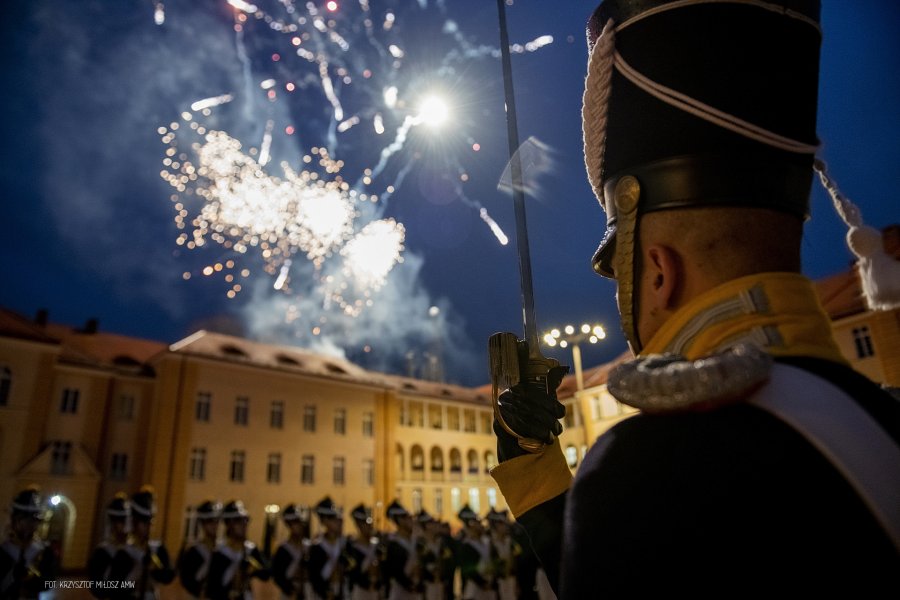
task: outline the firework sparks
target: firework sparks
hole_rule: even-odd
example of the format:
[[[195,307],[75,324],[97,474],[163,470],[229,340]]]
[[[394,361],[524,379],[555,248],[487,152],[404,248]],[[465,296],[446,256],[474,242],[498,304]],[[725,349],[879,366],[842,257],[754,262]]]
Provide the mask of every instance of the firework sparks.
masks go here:
[[[235,298],[250,270],[240,257],[255,257],[274,280],[272,289],[295,293],[299,276],[307,293],[316,288],[326,308],[335,303],[345,315],[355,316],[371,303],[394,267],[403,261],[405,225],[384,217],[388,198],[398,190],[413,166],[426,164],[419,160],[422,146],[411,152],[405,150],[412,143],[418,144],[436,130],[451,117],[450,105],[466,105],[460,98],[419,97],[427,79],[452,76],[455,63],[500,54],[495,47],[474,45],[454,22],[443,17],[444,7],[436,4],[436,30],[451,46],[432,74],[423,78],[418,67],[409,72],[407,65],[418,52],[402,37],[397,18],[407,10],[430,11],[426,3],[400,11],[388,8],[376,18],[366,0],[346,6],[288,0],[264,1],[226,0],[234,11],[235,45],[243,83],[240,93],[229,92],[197,100],[182,115],[182,121],[158,129],[166,148],[161,177],[171,185],[178,245],[189,250],[217,248],[228,260],[218,258],[199,271],[206,276],[222,276],[231,285],[226,294]],[[443,167],[463,174],[450,188],[464,204],[473,208],[502,245],[509,241],[481,202],[468,198],[463,187],[469,176],[445,147]],[[260,141],[259,147],[246,147],[223,126],[229,117],[266,123],[261,133],[257,124],[249,138]],[[263,39],[277,68],[254,80],[255,64],[250,54],[267,28],[275,35]],[[279,133],[299,139],[317,139],[322,145],[304,156],[278,162],[287,145]],[[478,151],[478,144],[457,135],[472,119],[453,110],[454,128],[441,135]],[[369,152],[352,157],[356,184],[349,185],[342,174],[343,161],[335,159],[345,147]],[[289,96],[313,118],[283,120],[292,110],[277,101]],[[554,41],[548,35],[512,48],[516,52],[532,52]],[[323,132],[320,116],[323,104],[330,113]],[[273,161],[280,166],[281,175],[271,173]],[[411,132],[420,125],[427,125],[420,136]],[[257,114],[262,105],[268,106],[266,116]],[[260,94],[269,102],[257,103]]]

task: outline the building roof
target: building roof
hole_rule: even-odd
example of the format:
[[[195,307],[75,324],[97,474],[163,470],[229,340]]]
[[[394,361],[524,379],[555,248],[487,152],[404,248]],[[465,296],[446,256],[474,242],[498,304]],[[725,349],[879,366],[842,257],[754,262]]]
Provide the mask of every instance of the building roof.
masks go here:
[[[369,371],[341,357],[320,354],[296,347],[264,343],[225,334],[201,330],[169,346],[170,352],[221,361],[279,370],[292,373],[325,378],[396,390],[401,393],[413,394],[459,401],[485,402],[489,399],[474,389],[444,383],[427,381]]]
[[[56,345],[59,350],[59,359],[61,363],[107,369],[132,374],[152,375],[152,369],[149,365],[151,358],[164,351],[166,347],[165,343],[99,331],[97,321],[91,319],[83,329],[46,321],[46,313],[38,313],[38,317],[33,320],[8,309],[0,308],[0,336]]]

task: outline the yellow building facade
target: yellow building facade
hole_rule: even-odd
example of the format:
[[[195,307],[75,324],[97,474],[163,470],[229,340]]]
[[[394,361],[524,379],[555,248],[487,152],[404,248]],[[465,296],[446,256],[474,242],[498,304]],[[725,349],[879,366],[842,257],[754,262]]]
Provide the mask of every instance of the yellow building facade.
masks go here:
[[[36,482],[53,502],[49,536],[61,550],[64,570],[83,569],[91,550],[104,536],[103,508],[118,491],[132,493],[147,483],[156,490],[158,507],[153,531],[174,553],[194,531],[193,508],[206,499],[242,500],[250,514],[249,538],[265,548],[273,547],[285,534],[278,512],[289,503],[313,506],[327,495],[347,511],[361,503],[373,508],[378,527],[390,529],[383,510],[395,497],[411,510],[423,510],[456,526],[456,514],[465,503],[481,513],[506,506],[487,471],[496,463],[489,398],[474,389],[370,372],[341,359],[320,356],[294,348],[262,344],[235,337],[201,331],[170,346],[106,333],[35,322],[5,310],[0,313],[0,482],[4,497],[11,498],[17,489]]]

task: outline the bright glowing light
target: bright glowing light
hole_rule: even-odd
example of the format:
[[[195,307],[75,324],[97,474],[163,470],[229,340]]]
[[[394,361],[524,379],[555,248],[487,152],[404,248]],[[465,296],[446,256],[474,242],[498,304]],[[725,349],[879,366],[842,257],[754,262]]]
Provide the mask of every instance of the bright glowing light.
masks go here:
[[[335,0],[331,0],[326,3],[326,7],[329,11],[333,12],[337,10],[338,8],[338,4]]]
[[[567,335],[571,335],[573,334],[575,330],[574,326],[570,325],[566,325],[568,326],[565,326],[564,330]]]
[[[342,248],[341,254],[345,259],[346,266],[355,281],[362,282],[367,288],[378,289],[383,285],[388,274],[395,264],[399,262],[405,236],[404,226],[391,219],[372,221]]]
[[[439,126],[445,122],[449,116],[449,110],[447,105],[441,98],[434,96],[428,96],[422,103],[419,108],[419,119],[424,123],[431,126]]]
[[[55,506],[59,505],[62,500],[61,496],[57,495],[53,495],[50,499],[50,505]]]

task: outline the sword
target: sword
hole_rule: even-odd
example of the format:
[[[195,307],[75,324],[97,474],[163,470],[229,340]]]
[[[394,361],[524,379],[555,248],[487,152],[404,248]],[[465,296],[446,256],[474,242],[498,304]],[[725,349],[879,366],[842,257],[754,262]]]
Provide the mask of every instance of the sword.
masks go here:
[[[520,341],[515,334],[507,332],[493,334],[489,339],[489,355],[492,386],[492,401],[494,416],[505,431],[516,438],[520,447],[530,452],[540,452],[543,448],[543,442],[525,437],[517,433],[508,426],[499,410],[498,398],[501,391],[522,382],[536,386],[548,393],[555,391],[548,389],[548,374],[550,369],[559,365],[558,360],[546,358],[540,353],[535,313],[530,254],[525,211],[525,198],[521,159],[518,151],[519,143],[505,7],[505,0],[497,0],[499,16],[501,56],[503,75],[513,200],[515,213],[517,248],[521,287],[524,333],[524,339]]]

